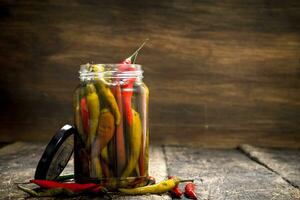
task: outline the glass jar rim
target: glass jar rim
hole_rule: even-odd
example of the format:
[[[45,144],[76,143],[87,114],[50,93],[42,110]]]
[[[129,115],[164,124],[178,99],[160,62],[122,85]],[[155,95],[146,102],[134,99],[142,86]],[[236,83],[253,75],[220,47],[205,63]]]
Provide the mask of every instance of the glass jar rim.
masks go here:
[[[111,63],[105,64],[96,64],[86,63],[88,64],[84,64],[80,65],[79,76],[80,80],[92,80],[97,78],[100,79],[104,78],[109,79],[122,79],[137,78],[141,79],[143,78],[143,74],[142,65],[138,64],[115,64]]]

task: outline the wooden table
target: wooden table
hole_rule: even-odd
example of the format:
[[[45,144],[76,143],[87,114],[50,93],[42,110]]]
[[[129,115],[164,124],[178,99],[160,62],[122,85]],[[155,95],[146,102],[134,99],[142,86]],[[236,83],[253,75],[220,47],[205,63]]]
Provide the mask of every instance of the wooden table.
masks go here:
[[[289,199],[300,199],[300,150],[292,149],[270,149],[254,147],[249,145],[243,145],[236,149],[206,149],[193,147],[173,146],[151,146],[150,167],[150,174],[154,176],[159,180],[164,179],[168,174],[175,175],[185,179],[194,178],[197,185],[197,192],[199,199],[208,199],[212,200],[227,199],[280,199],[284,200]],[[27,195],[15,187],[14,182],[25,182],[32,178],[38,161],[46,145],[39,143],[31,143],[17,142],[0,148],[0,178],[1,176],[0,189],[1,199],[24,199]],[[122,196],[114,196],[113,199],[170,199],[169,195],[149,195],[132,197]],[[71,160],[63,173],[69,173],[73,171],[73,160]],[[84,199],[89,197],[74,198],[77,199]]]

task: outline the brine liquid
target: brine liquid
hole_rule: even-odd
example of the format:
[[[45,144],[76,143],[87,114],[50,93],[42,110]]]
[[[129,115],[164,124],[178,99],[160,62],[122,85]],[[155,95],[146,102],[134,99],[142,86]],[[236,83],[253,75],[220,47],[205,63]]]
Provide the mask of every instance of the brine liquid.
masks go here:
[[[76,89],[74,97],[74,113],[75,125],[78,131],[74,139],[75,143],[74,147],[75,165],[75,178],[77,182],[93,182],[102,183],[112,190],[121,187],[135,187],[145,185],[148,174],[149,153],[148,114],[148,98],[149,94],[147,86],[142,83],[134,83],[131,87],[119,85],[109,85],[102,81],[98,80],[94,80],[89,82],[85,82]]]

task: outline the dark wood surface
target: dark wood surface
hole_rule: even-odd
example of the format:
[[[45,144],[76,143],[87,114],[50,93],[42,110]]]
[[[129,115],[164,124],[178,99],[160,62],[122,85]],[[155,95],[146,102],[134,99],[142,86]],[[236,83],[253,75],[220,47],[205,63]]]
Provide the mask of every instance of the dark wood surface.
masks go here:
[[[300,177],[298,176],[300,163],[299,159],[292,159],[299,155],[299,150],[282,149],[279,151],[275,149],[259,148],[253,146],[247,145],[242,146],[243,151],[235,149],[210,149],[169,145],[163,146],[151,146],[150,151],[150,175],[154,176],[159,182],[164,179],[169,175],[176,175],[183,179],[194,179],[197,186],[197,194],[199,199],[206,200],[236,199],[243,200],[255,200],[274,199],[279,200],[296,199],[300,199],[300,190],[298,185]],[[26,194],[18,190],[14,183],[19,182],[25,182],[33,177],[36,165],[44,149],[44,145],[40,143],[29,143],[19,142],[7,146],[0,149],[0,177],[2,181],[0,183],[0,193],[6,195],[1,195],[0,199],[8,199],[25,198]],[[136,199],[143,199],[147,200],[154,199],[172,199],[167,194],[163,195],[150,195],[130,197],[113,195],[113,199],[125,200]],[[67,166],[63,173],[73,173],[73,160],[71,160]],[[88,197],[79,197],[74,199],[91,199]],[[266,152],[268,152],[268,157],[273,159],[266,159]],[[253,151],[257,159],[253,159]],[[285,165],[279,169],[277,166]],[[181,184],[180,187],[185,186]]]
[[[5,0],[0,2],[0,63],[1,67],[0,80],[0,141],[29,140],[47,141],[60,126],[67,122],[72,122],[72,93],[78,82],[78,66],[86,62],[105,63],[118,62],[129,55],[146,37],[151,39],[138,58],[138,62],[144,65],[145,79],[150,88],[150,125],[151,140],[161,143],[175,144],[179,143],[206,146],[232,147],[245,142],[256,145],[299,147],[300,139],[300,1],[296,0],[279,1],[247,0],[211,1],[181,0],[165,1],[73,1],[19,1]]]
[[[237,199],[241,200],[260,199],[290,199],[299,198],[300,190],[292,186],[278,175],[265,167],[253,161],[239,151],[235,150],[205,149],[194,148],[172,147],[166,146],[166,154],[168,170],[168,173],[176,175],[185,179],[194,178],[197,185],[197,193],[200,198],[198,199]],[[293,163],[288,160],[285,165],[292,165]]]
[[[256,161],[272,170],[276,173],[280,174],[283,178],[296,187],[300,188],[300,150],[298,149],[275,149],[261,148],[255,147],[248,145],[243,145],[239,147],[241,148],[240,149],[249,156]]]

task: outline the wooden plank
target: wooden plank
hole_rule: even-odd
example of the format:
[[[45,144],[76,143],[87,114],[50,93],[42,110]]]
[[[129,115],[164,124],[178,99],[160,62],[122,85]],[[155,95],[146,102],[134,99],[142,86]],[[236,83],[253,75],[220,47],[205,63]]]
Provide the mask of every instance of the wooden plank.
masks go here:
[[[26,197],[26,194],[16,188],[14,182],[25,182],[33,178],[36,166],[41,155],[44,150],[45,145],[41,143],[18,142],[7,146],[0,149],[0,192],[1,194],[0,199],[13,199],[22,198]],[[162,147],[156,146],[150,147],[150,166],[149,173],[153,176],[157,178],[157,182],[163,179],[167,176],[165,159],[163,154]],[[113,200],[114,199],[126,200],[129,199],[143,199],[147,200],[154,199],[162,199],[166,200],[171,199],[168,195],[146,195],[144,196],[131,197],[127,196],[114,196]],[[63,174],[73,173],[74,163],[72,158],[63,172]],[[80,197],[80,199],[89,199],[91,198],[85,197]]]
[[[267,148],[256,147],[249,145],[241,145],[239,148],[253,159],[269,168],[270,169],[277,173],[294,186],[300,188],[300,150],[298,149],[279,149],[271,148],[273,149]]]
[[[66,0],[42,2],[32,0],[22,1],[5,0],[1,2],[0,27],[0,66],[6,66],[1,69],[0,84],[1,91],[0,102],[0,141],[25,140],[40,140],[47,141],[58,128],[66,122],[72,122],[72,93],[78,82],[78,65],[90,61],[104,63],[118,62],[132,52],[148,36],[150,41],[137,60],[144,65],[145,80],[150,87],[150,100],[151,136],[153,140],[163,143],[170,141],[175,144],[191,142],[186,134],[191,136],[195,145],[232,147],[245,142],[262,145],[299,147],[300,113],[300,93],[299,62],[300,42],[299,38],[300,0],[275,1],[253,0],[204,1],[189,0],[187,1],[175,0],[171,3],[167,1],[153,1],[145,2],[134,0],[127,4],[122,1],[85,1],[71,2]]]
[[[13,144],[6,146],[0,149],[0,176],[2,181],[0,183],[0,191],[1,195],[0,199],[13,199],[25,197],[24,193],[17,189],[14,183],[17,182],[25,182],[33,178],[36,166],[41,155],[44,149],[44,145],[31,143],[18,142]]]
[[[197,192],[199,199],[208,199],[212,200],[227,199],[253,200],[268,199],[300,199],[300,190],[290,185],[278,175],[259,164],[253,161],[237,150],[204,149],[178,146],[166,146],[165,149],[168,169],[168,173],[172,175],[176,175],[184,179],[194,178],[197,186]]]

